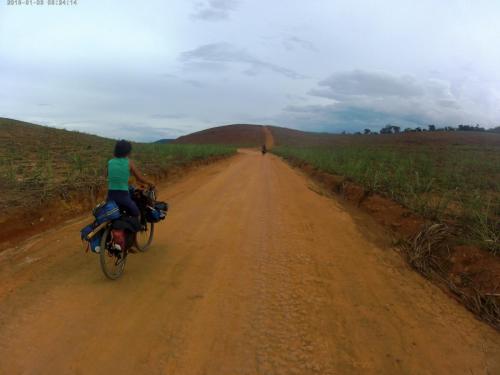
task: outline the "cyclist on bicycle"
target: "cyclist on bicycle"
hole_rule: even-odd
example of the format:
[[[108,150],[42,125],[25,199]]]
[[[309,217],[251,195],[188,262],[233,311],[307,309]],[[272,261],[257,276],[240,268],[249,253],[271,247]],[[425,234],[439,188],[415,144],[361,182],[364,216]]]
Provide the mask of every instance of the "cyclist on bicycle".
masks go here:
[[[138,182],[145,184],[153,188],[154,184],[144,178],[135,165],[135,163],[129,158],[133,147],[129,141],[121,140],[116,143],[114,151],[114,158],[108,161],[107,174],[108,192],[107,200],[113,200],[121,208],[125,209],[129,215],[137,217],[141,214],[136,204],[132,199],[129,192],[129,179],[131,174],[135,177]]]

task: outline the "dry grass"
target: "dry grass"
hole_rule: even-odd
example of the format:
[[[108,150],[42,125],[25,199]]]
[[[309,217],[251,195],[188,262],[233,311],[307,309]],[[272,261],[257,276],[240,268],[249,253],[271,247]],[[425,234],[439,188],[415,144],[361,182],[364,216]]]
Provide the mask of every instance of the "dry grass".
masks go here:
[[[446,247],[447,241],[451,233],[446,225],[442,224],[429,224],[419,233],[412,238],[402,242],[400,245],[400,250],[410,266],[426,277],[447,286],[467,308],[482,319],[490,324],[497,329],[500,329],[500,294],[492,293],[484,293],[474,286],[474,280],[469,280],[466,287],[457,285],[448,277],[447,272],[443,267],[443,255],[438,252],[447,251]]]
[[[408,263],[415,269],[425,276],[430,277],[433,273],[440,269],[440,258],[436,253],[442,243],[449,237],[450,233],[446,225],[442,224],[429,224],[413,238],[404,242],[401,246],[404,255]]]
[[[457,286],[449,280],[445,280],[447,285],[468,309],[485,321],[500,331],[500,294],[489,294],[481,292],[477,288],[471,287],[466,291],[464,289]]]

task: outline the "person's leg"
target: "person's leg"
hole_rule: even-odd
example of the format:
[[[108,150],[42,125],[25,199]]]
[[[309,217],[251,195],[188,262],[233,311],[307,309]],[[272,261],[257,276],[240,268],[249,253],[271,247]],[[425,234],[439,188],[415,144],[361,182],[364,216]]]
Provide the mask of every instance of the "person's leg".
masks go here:
[[[124,200],[124,207],[125,205],[127,211],[131,216],[138,217],[140,216],[140,211],[137,205],[132,199],[130,196],[130,195],[127,191],[127,195],[125,199]]]
[[[108,193],[108,200],[113,200],[121,208],[127,211],[129,215],[137,217],[141,214],[135,202],[132,200],[128,191],[109,190]]]

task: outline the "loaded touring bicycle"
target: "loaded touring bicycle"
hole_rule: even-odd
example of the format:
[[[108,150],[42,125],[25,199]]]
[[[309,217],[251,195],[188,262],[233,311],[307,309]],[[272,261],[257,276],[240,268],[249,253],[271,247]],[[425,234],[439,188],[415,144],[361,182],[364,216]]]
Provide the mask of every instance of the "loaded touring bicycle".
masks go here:
[[[140,211],[140,218],[128,216],[126,211],[120,209],[114,201],[105,201],[94,208],[93,213],[95,221],[81,229],[81,239],[88,242],[87,249],[99,254],[101,268],[106,277],[113,280],[118,279],[123,273],[128,254],[137,250],[141,252],[147,251],[151,244],[153,239],[155,224],[165,219],[168,209],[168,203],[156,201],[156,193],[154,189],[135,189],[131,186],[130,191],[131,196],[136,203]]]

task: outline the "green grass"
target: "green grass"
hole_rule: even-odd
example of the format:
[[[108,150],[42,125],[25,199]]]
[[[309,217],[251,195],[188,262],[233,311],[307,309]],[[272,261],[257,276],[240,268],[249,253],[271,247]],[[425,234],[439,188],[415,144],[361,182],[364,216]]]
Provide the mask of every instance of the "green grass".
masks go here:
[[[329,147],[276,147],[273,152],[283,157],[304,161],[322,171],[346,177],[362,185],[369,190],[385,195],[427,218],[436,221],[450,220],[458,225],[462,230],[462,238],[481,245],[494,253],[500,252],[500,149],[493,147],[463,146],[450,146],[435,148],[423,147],[376,146],[351,146]]]
[[[115,141],[113,140],[76,132],[44,127],[12,120],[0,119],[0,192],[2,196],[0,207],[3,213],[22,207],[36,207],[53,199],[66,199],[74,192],[87,191],[92,195],[105,185],[105,171],[107,162],[112,156]],[[227,156],[237,152],[235,147],[220,145],[204,145],[150,144],[134,143],[132,157],[144,174],[155,177],[163,177],[170,168],[199,160]]]
[[[33,160],[28,156],[19,158],[17,153],[11,153],[9,157],[4,157],[0,163],[0,174],[4,183],[2,187],[7,188],[24,190],[33,188],[48,187],[52,185],[69,186],[77,186],[83,184],[90,184],[103,182],[107,161],[112,157],[113,143],[111,142],[103,147],[91,148],[91,153],[85,148],[80,150],[76,148],[70,153],[55,156],[45,150]],[[236,152],[235,148],[219,145],[172,145],[150,144],[133,144],[133,157],[143,173],[153,175],[160,175],[172,166],[215,157],[228,156]]]
[[[170,144],[166,145],[156,144],[139,144],[135,146],[135,159],[141,168],[146,173],[150,173],[154,174],[167,169],[172,165],[177,164],[184,164],[193,161],[206,159],[214,157],[224,157],[232,155],[236,152],[236,148],[231,146],[219,145],[202,145],[180,144]]]
[[[131,157],[137,164],[141,172],[146,175],[157,177],[161,176],[172,167],[187,164],[193,161],[219,157],[229,156],[235,153],[236,149],[231,147],[220,145],[187,145],[165,144],[143,144],[137,143],[133,145],[133,152]],[[67,162],[70,167],[66,172],[59,176],[62,180],[60,185],[97,185],[104,184],[104,178],[107,162],[112,156],[113,142],[108,147],[94,151],[91,155],[87,153],[78,154],[69,156]]]

